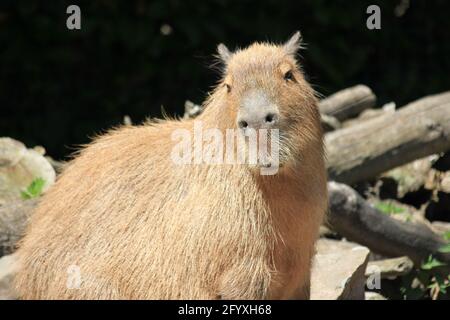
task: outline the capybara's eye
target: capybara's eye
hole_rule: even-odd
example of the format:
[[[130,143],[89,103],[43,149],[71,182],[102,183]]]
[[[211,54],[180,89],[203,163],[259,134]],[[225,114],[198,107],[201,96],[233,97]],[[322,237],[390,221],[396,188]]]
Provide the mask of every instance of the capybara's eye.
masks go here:
[[[292,70],[287,71],[284,75],[284,80],[289,81],[294,80],[294,76],[293,75]]]
[[[227,84],[225,84],[225,86],[227,90],[228,93],[231,92],[231,85]]]

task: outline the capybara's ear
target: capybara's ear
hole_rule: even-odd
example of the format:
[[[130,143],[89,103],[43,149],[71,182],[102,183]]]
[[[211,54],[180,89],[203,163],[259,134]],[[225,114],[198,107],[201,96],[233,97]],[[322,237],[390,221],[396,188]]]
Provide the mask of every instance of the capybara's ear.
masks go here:
[[[291,55],[295,55],[297,52],[301,47],[302,41],[302,37],[300,31],[296,31],[291,37],[283,46],[283,47],[287,54]]]
[[[232,54],[230,51],[224,44],[220,43],[217,47],[218,56],[224,64],[228,64],[227,63]]]

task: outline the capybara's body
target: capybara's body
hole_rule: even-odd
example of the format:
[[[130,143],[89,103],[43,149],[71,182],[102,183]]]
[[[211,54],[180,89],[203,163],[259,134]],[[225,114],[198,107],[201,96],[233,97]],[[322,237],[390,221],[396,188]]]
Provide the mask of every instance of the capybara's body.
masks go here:
[[[291,47],[299,44],[297,38],[283,46],[257,44],[237,53],[221,52],[226,64],[224,78],[205,104],[205,110],[196,120],[167,120],[116,129],[98,138],[77,155],[42,199],[32,218],[17,253],[20,268],[15,280],[17,294],[23,299],[304,299],[309,297],[310,270],[315,241],[327,206],[326,179],[320,123],[314,94],[296,65]],[[261,175],[258,170],[244,164],[203,164],[178,165],[170,156],[174,146],[172,134],[177,129],[193,130],[194,121],[201,121],[204,126],[222,130],[235,127],[242,97],[249,90],[263,90],[276,107],[280,138],[280,169],[275,175]]]

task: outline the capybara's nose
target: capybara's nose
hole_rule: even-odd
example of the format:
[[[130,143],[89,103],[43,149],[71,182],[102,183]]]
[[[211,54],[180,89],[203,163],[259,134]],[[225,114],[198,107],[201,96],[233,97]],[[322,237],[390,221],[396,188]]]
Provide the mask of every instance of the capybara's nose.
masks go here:
[[[251,128],[256,130],[261,129],[272,129],[277,124],[279,120],[279,116],[277,112],[269,112],[260,110],[256,110],[251,112],[242,112],[239,116],[237,122],[239,128],[242,129]]]

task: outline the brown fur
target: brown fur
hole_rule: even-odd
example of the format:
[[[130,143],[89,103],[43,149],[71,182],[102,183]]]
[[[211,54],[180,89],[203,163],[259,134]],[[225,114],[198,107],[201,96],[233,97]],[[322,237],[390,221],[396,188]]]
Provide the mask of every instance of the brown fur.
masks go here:
[[[79,153],[43,198],[32,218],[17,254],[21,267],[15,280],[17,292],[24,299],[302,299],[309,298],[310,265],[319,228],[327,206],[326,179],[321,128],[314,92],[305,80],[292,53],[285,47],[268,44],[254,44],[248,48],[231,54],[226,65],[223,79],[205,103],[205,111],[197,119],[211,127],[234,128],[241,93],[252,85],[266,90],[281,108],[282,168],[275,176],[262,176],[246,165],[199,165],[177,166],[171,161],[170,153],[174,143],[170,137],[174,129],[185,128],[192,131],[193,120],[167,120],[147,123],[141,126],[127,126],[113,130],[97,139]],[[78,265],[81,277],[81,287],[73,289],[67,286],[70,265]],[[294,71],[295,80],[287,84],[282,74],[290,68]],[[225,84],[232,88],[229,93]]]

